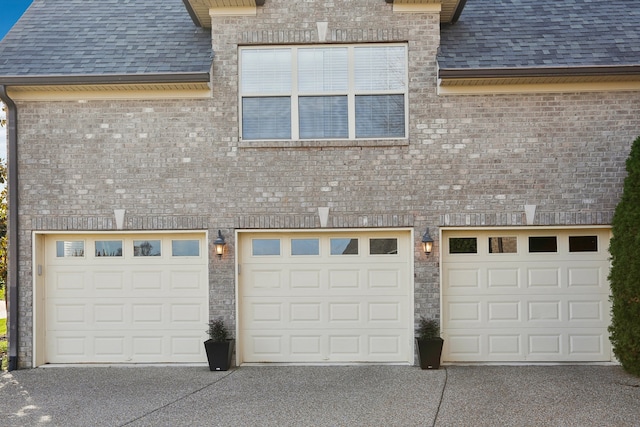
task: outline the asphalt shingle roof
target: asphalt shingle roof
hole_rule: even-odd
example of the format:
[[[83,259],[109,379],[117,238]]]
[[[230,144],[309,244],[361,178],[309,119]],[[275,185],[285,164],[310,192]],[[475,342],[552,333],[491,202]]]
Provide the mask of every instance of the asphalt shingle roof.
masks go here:
[[[443,69],[563,67],[614,66],[640,65],[640,0],[468,0],[457,24],[442,26],[440,51],[438,57],[439,66]]]
[[[212,53],[209,30],[195,26],[181,0],[35,0],[21,19],[0,43],[0,76],[144,75],[153,74],[208,73],[211,65]],[[457,24],[442,25],[439,64],[442,69],[513,68],[640,65],[640,0],[468,0]]]
[[[33,4],[0,43],[0,76],[85,75],[120,75],[202,73],[209,73],[213,54],[209,30],[196,27],[181,0],[34,0]]]

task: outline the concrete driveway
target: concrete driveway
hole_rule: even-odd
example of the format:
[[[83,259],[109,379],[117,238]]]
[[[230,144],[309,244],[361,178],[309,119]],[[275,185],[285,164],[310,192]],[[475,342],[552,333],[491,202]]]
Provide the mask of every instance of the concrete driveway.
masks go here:
[[[0,424],[10,426],[634,426],[640,425],[640,379],[627,375],[618,366],[528,366],[524,367],[452,366],[436,371],[423,371],[415,366],[361,366],[309,367],[268,366],[264,367],[244,367],[226,372],[211,372],[205,367],[71,367],[24,370],[0,374]]]

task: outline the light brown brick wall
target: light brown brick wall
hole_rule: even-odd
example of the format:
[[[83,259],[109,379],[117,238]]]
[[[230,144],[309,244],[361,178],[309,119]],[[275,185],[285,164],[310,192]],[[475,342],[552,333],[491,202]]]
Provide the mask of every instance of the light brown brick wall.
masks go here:
[[[215,17],[211,36],[215,52],[212,100],[19,102],[20,192],[20,361],[22,368],[31,364],[31,231],[36,230],[114,230],[113,209],[127,209],[125,230],[209,229],[212,240],[220,228],[229,242],[225,259],[210,258],[211,312],[235,322],[233,229],[240,228],[318,228],[317,207],[330,206],[329,227],[415,227],[415,315],[439,313],[438,241],[430,259],[420,253],[419,240],[426,226],[437,239],[437,226],[524,225],[524,204],[537,204],[536,225],[608,224],[621,191],[625,162],[631,143],[639,133],[640,97],[636,92],[507,95],[437,96],[435,55],[439,41],[437,14],[392,14],[390,5],[382,0],[303,1],[269,0],[256,17]],[[409,51],[410,111],[408,139],[401,141],[322,142],[263,144],[239,141],[237,45],[252,44],[317,42],[317,21],[328,21],[328,42],[407,42]]]

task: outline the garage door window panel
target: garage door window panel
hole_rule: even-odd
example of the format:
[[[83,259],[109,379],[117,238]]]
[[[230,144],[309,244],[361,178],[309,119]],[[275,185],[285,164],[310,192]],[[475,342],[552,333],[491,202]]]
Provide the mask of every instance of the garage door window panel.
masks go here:
[[[172,240],[172,257],[200,257],[200,251],[199,240]]]
[[[458,238],[449,238],[449,254],[477,254],[478,251],[477,238],[473,237],[462,237]]]
[[[134,257],[150,257],[161,256],[162,252],[160,240],[134,240],[133,245],[133,249]]]
[[[279,256],[281,252],[281,244],[280,239],[252,239],[252,256]]]
[[[56,256],[60,258],[77,257],[84,257],[85,243],[84,241],[56,241]]]
[[[558,251],[557,242],[557,236],[529,236],[529,253],[554,253]]]
[[[369,239],[369,251],[370,255],[398,255],[398,240],[394,238],[386,238],[384,239]]]
[[[122,240],[117,240],[115,241],[95,241],[95,257],[123,257],[123,244]]]
[[[517,237],[513,236],[506,237],[489,237],[488,241],[490,254],[510,254],[517,253]]]
[[[357,238],[332,238],[330,241],[331,251],[331,255],[358,255],[359,251],[359,242]]]
[[[318,256],[320,253],[320,246],[319,239],[312,238],[308,239],[291,239],[291,256]]]
[[[569,236],[569,252],[598,252],[598,240],[597,236]]]

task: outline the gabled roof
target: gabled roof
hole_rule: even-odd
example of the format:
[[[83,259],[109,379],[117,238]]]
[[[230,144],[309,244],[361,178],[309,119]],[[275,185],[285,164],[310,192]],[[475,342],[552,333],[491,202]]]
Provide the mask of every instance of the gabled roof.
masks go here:
[[[640,5],[637,0],[468,0],[457,23],[442,26],[440,50],[438,60],[441,79],[483,78],[573,75],[579,76],[628,75],[640,75]]]
[[[210,32],[195,26],[181,0],[35,0],[23,16],[0,43],[0,84],[13,84],[31,81],[43,84],[61,82],[116,83],[141,82],[148,83],[188,81],[208,82],[212,58]]]

